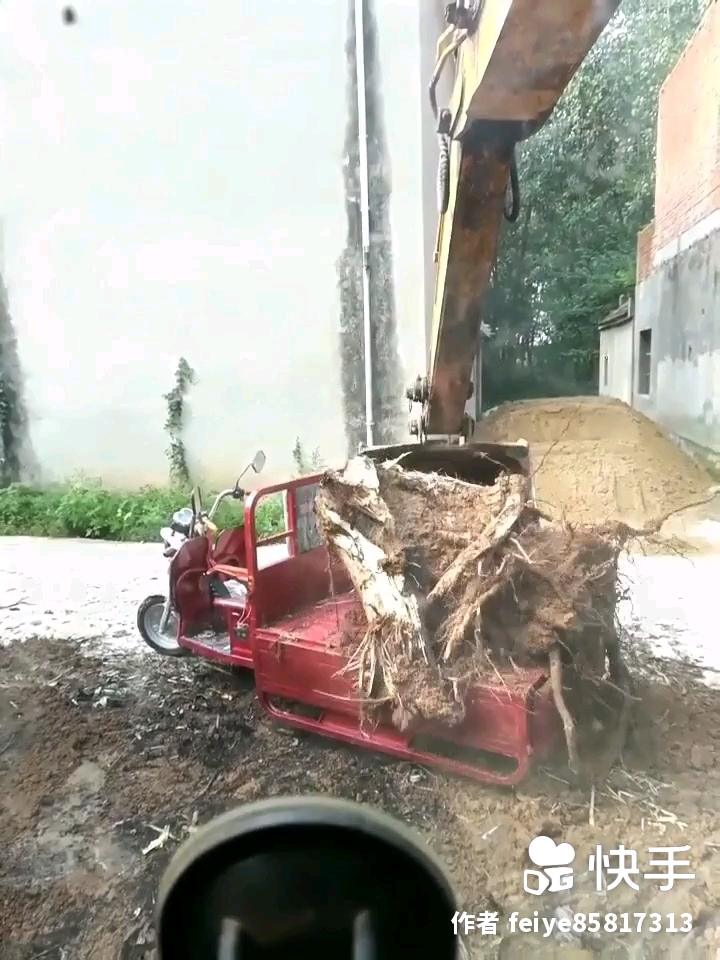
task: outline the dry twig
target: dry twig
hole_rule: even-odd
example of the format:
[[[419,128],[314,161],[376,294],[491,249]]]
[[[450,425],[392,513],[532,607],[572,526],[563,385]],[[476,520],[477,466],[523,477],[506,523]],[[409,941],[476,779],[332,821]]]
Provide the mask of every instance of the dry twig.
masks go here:
[[[554,700],[563,724],[568,753],[570,769],[576,774],[579,770],[579,765],[577,745],[577,733],[574,721],[565,703],[562,688],[562,661],[559,647],[555,646],[549,653],[550,675],[552,689]]]

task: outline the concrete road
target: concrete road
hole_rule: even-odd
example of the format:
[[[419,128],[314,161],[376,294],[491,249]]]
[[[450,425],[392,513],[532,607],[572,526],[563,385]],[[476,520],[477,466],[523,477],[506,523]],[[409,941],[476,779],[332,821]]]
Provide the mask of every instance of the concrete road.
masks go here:
[[[168,561],[162,556],[161,544],[114,543],[101,541],[20,537],[0,537],[0,643],[5,644],[35,636],[81,641],[97,639],[110,650],[131,650],[151,653],[139,636],[135,623],[137,605],[151,593],[166,594]],[[284,543],[259,548],[259,561],[262,568],[288,556]]]

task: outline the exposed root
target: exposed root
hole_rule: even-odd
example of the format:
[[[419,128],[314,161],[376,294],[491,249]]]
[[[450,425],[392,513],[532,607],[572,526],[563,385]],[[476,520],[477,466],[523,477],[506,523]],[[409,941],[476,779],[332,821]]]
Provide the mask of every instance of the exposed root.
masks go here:
[[[478,542],[471,544],[459,554],[428,595],[428,600],[431,604],[442,599],[456,587],[468,570],[477,566],[485,554],[501,543],[509,534],[517,522],[526,502],[525,480],[521,477],[508,477],[508,496],[500,515],[492,519],[480,536]]]
[[[317,502],[318,524],[330,549],[343,559],[365,610],[369,630],[350,658],[348,668],[357,679],[358,693],[370,711],[386,706],[396,725],[406,730],[419,718],[455,723],[464,717],[464,697],[469,685],[478,681],[502,683],[504,677],[524,667],[543,666],[548,670],[553,696],[563,723],[570,765],[581,779],[599,782],[621,753],[631,713],[631,680],[620,654],[614,614],[620,593],[616,564],[621,548],[634,531],[620,525],[579,529],[542,519],[530,501],[526,477],[502,475],[493,486],[480,486],[444,476],[404,470],[398,461],[375,466],[368,458],[357,457],[342,471],[325,473]]]
[[[555,646],[549,651],[550,678],[554,700],[563,724],[568,753],[569,765],[572,771],[578,773],[580,765],[578,757],[577,732],[575,723],[565,703],[562,688],[563,684],[562,669],[562,660],[559,647]]]

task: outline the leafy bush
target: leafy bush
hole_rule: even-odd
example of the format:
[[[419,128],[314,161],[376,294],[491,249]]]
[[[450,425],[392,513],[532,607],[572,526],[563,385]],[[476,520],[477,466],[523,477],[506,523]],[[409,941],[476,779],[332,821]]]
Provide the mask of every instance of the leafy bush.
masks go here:
[[[16,484],[0,490],[0,535],[18,535],[85,538],[117,541],[148,542],[158,541],[160,527],[168,525],[173,512],[189,504],[189,495],[187,491],[147,487],[133,493],[124,493],[107,489],[98,482],[83,480],[75,483],[41,488]],[[282,499],[278,497],[266,497],[259,503],[256,512],[257,531],[262,537],[281,532],[284,526],[284,513]],[[243,505],[235,501],[225,500],[216,514],[215,521],[220,528],[240,525],[243,518]],[[207,495],[206,504],[212,503],[212,495]]]
[[[298,436],[293,449],[292,455],[298,477],[302,477],[322,471],[325,467],[325,464],[321,456],[319,447],[316,447],[308,457],[302,444]]]

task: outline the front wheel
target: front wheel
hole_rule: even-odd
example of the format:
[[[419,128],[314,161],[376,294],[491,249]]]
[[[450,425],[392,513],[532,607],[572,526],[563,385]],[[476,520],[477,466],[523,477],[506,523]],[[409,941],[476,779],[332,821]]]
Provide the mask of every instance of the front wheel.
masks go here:
[[[140,634],[147,644],[157,652],[165,656],[179,657],[188,655],[190,651],[179,645],[177,638],[179,625],[177,615],[171,611],[164,630],[160,632],[160,627],[166,600],[165,596],[153,595],[145,599],[139,607],[137,617],[137,624]]]

